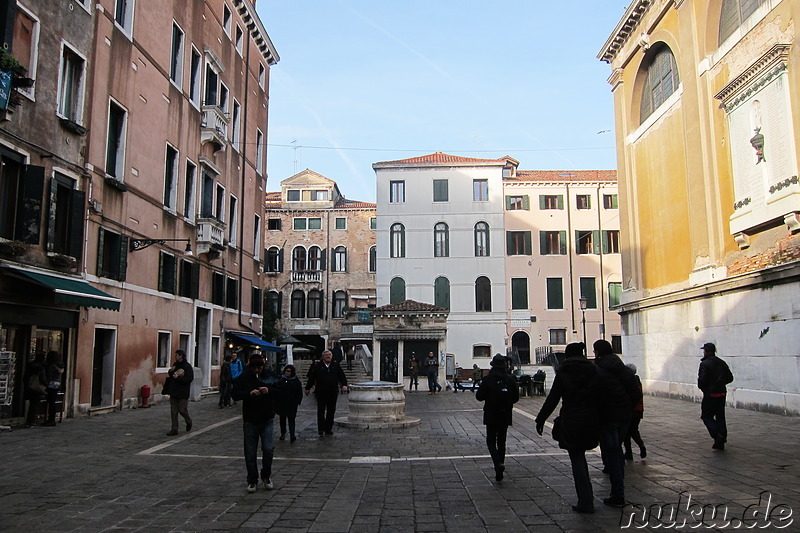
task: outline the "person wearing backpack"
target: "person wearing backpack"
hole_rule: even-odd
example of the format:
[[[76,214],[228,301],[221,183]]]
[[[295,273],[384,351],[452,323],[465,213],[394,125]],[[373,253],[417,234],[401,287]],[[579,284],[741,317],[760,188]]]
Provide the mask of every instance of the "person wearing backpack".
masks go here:
[[[732,382],[734,378],[727,364],[716,355],[716,346],[712,343],[705,343],[701,348],[704,354],[699,366],[698,379],[698,387],[704,393],[701,405],[701,418],[714,442],[712,449],[723,450],[727,439],[727,429],[725,417],[726,395],[726,385]]]
[[[486,441],[488,449],[492,458],[496,475],[494,479],[498,482],[503,481],[505,468],[504,463],[506,448],[506,439],[508,427],[512,424],[512,415],[513,405],[519,401],[519,390],[513,377],[507,373],[507,358],[497,353],[490,363],[491,369],[488,375],[481,380],[476,396],[477,401],[485,401],[483,422],[486,427]]]

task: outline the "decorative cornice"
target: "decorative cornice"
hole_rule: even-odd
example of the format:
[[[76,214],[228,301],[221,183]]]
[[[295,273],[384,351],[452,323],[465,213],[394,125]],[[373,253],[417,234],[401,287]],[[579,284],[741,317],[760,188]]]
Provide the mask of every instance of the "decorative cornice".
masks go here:
[[[787,68],[790,44],[778,43],[771,48],[743,72],[726,85],[723,89],[716,94],[715,98],[721,100],[723,106],[728,112],[737,105],[746,99]]]
[[[611,74],[607,81],[612,87],[612,93],[623,83],[622,77],[625,70],[621,68],[613,69]]]
[[[614,59],[619,51],[638,26],[642,18],[653,2],[652,0],[636,0],[630,4],[626,12],[597,56],[599,60],[609,63]]]
[[[234,0],[235,6],[252,37],[260,52],[269,65],[274,65],[281,60],[255,9],[255,3],[251,0]]]

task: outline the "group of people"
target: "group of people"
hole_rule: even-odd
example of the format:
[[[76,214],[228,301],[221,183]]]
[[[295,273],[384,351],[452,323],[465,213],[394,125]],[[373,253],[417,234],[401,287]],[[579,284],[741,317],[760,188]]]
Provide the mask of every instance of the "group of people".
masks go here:
[[[409,391],[418,390],[420,372],[424,369],[425,374],[428,379],[428,383],[429,395],[436,395],[443,389],[438,380],[439,368],[439,361],[433,352],[429,352],[428,355],[423,362],[420,362],[416,355],[412,353],[409,363],[409,372],[410,378]]]
[[[604,504],[614,507],[622,507],[626,504],[624,482],[624,462],[633,459],[631,440],[638,445],[640,457],[645,458],[647,451],[638,429],[644,411],[642,385],[633,364],[625,365],[613,351],[611,344],[603,339],[593,343],[594,361],[587,360],[584,343],[572,343],[566,346],[564,362],[560,364],[550,391],[535,420],[537,433],[542,436],[545,423],[561,401],[561,409],[553,424],[552,437],[568,452],[578,501],[573,510],[580,513],[594,513],[594,498],[585,452],[600,446],[604,473],[610,474],[611,494],[602,500]],[[481,380],[476,399],[485,401],[483,421],[486,427],[486,440],[498,482],[503,480],[506,436],[512,421],[513,404],[519,400],[517,384],[509,372],[508,358],[498,354],[491,360],[491,372]],[[716,346],[707,342],[702,348],[704,354],[699,367],[698,386],[704,394],[701,410],[701,417],[714,441],[712,448],[723,451],[728,435],[725,421],[726,385],[734,380],[728,365],[716,356]]]
[[[46,355],[42,353],[36,354],[30,366],[27,370],[26,385],[26,390],[29,403],[25,426],[30,427],[36,426],[42,400],[46,399],[47,410],[46,419],[41,426],[50,427],[56,426],[57,405],[58,394],[62,388],[62,377],[65,367],[59,352],[50,350]]]

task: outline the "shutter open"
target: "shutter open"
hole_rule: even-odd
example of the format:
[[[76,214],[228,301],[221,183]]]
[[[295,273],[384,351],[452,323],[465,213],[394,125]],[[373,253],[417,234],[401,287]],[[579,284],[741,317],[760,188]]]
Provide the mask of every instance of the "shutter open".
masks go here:
[[[100,227],[98,233],[97,259],[96,274],[99,278],[105,275],[103,270],[104,264],[103,265],[104,257],[104,237],[105,231],[103,227]]]
[[[79,263],[82,257],[85,205],[86,197],[85,192],[74,189],[71,191],[69,221],[69,238],[67,254],[77,259]]]
[[[39,245],[40,241],[40,234],[42,210],[42,200],[44,189],[44,167],[27,165],[22,173],[21,188],[22,205],[17,214],[15,233],[15,238],[29,244]]]
[[[127,263],[129,240],[129,236],[120,235],[119,260],[119,270],[117,274],[117,281],[126,281]]]

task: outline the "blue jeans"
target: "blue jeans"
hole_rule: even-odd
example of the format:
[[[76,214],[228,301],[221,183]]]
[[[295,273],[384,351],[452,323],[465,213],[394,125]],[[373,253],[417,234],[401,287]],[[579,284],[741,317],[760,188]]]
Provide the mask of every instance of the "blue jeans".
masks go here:
[[[438,382],[438,372],[428,372],[428,383],[430,392],[436,392],[441,391],[441,386]]]
[[[604,464],[608,471],[611,483],[611,497],[617,497],[624,498],[624,457],[621,445],[627,433],[630,420],[618,421],[602,422],[600,429],[599,441]]]
[[[261,479],[268,479],[271,477],[273,456],[273,439],[274,431],[272,418],[264,424],[259,424],[247,422],[243,422],[244,444],[244,453],[247,472],[247,480],[248,484],[256,484],[259,479],[257,456],[259,439],[261,440],[262,460],[263,465],[260,474]]]

